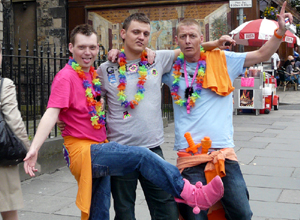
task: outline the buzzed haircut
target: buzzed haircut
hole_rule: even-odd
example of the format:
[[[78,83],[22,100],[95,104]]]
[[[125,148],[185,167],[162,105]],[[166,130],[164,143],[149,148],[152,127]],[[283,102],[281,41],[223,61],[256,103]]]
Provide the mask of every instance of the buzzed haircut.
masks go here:
[[[177,24],[176,31],[176,35],[178,35],[178,31],[179,27],[184,26],[189,26],[196,25],[198,27],[200,35],[201,33],[201,27],[199,23],[194,19],[190,18],[185,18],[187,19],[184,19]]]
[[[70,41],[74,46],[75,42],[75,38],[77,34],[82,34],[86,36],[92,36],[90,35],[95,34],[97,36],[97,40],[98,42],[98,37],[97,33],[91,25],[87,24],[80,24],[82,25],[77,25],[71,32],[70,37]]]
[[[137,21],[143,23],[149,24],[150,26],[150,19],[143,13],[135,13],[133,14],[132,14],[126,18],[123,24],[123,27],[122,28],[126,30],[127,32],[127,30],[130,25],[131,21]]]

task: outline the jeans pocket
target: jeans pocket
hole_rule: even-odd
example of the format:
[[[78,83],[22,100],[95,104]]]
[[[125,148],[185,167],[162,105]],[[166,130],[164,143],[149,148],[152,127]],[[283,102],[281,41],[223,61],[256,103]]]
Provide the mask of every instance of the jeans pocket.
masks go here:
[[[101,165],[97,164],[92,164],[92,178],[99,178],[105,176],[107,176],[109,172],[108,166]]]

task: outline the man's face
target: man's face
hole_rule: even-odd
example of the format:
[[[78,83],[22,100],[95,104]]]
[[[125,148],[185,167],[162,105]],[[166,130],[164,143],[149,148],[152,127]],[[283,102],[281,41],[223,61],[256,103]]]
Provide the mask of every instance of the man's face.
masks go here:
[[[69,45],[69,49],[70,51],[73,55],[73,57],[77,63],[81,66],[84,72],[88,72],[90,67],[91,66],[92,66],[97,56],[99,49],[99,47],[97,43],[97,37],[93,32],[93,34],[89,36],[85,36],[85,35],[78,33],[80,34],[76,34],[75,39],[74,46],[71,42]]]
[[[123,29],[121,31],[121,36],[124,40],[125,53],[129,51],[136,54],[142,52],[148,44],[150,35],[150,24],[145,23],[132,20],[127,30]]]
[[[198,26],[194,25],[191,25],[187,26],[179,26],[178,29],[178,34],[175,38],[176,42],[179,46],[185,57],[189,62],[195,62],[199,59],[200,53],[200,46],[203,41],[203,36],[200,32]]]

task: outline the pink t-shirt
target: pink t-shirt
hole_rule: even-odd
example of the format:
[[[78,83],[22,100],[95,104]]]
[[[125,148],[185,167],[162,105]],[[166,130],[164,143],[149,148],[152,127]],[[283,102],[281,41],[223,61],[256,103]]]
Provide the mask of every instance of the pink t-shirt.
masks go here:
[[[71,136],[82,139],[88,139],[100,142],[104,141],[106,138],[106,131],[105,127],[98,129],[93,128],[91,121],[91,116],[87,105],[87,101],[85,95],[85,89],[83,88],[82,81],[77,74],[70,65],[66,64],[64,68],[58,72],[53,81],[51,89],[51,95],[50,95],[47,108],[60,108],[61,110],[58,118],[66,124],[64,131],[62,132],[62,136]],[[85,73],[90,83],[92,81],[92,77],[89,73]]]

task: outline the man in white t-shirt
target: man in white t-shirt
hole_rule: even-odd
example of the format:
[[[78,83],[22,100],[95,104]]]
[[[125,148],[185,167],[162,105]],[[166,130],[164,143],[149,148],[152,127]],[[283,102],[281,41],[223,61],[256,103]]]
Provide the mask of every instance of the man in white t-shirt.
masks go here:
[[[278,71],[276,70],[279,69],[280,65],[280,60],[279,56],[276,52],[271,56],[272,62],[272,64],[274,72]]]

